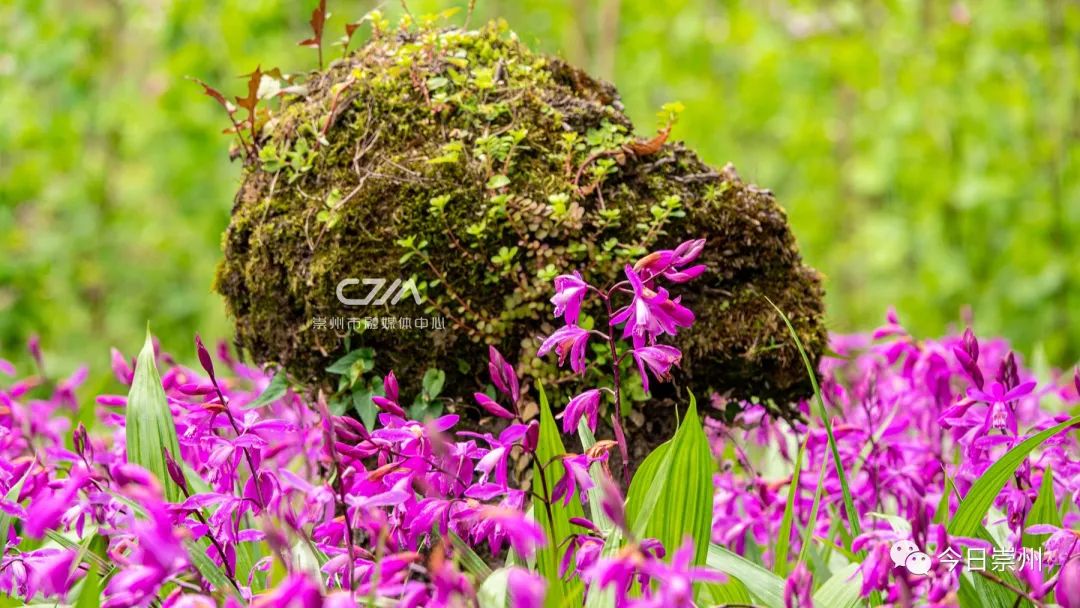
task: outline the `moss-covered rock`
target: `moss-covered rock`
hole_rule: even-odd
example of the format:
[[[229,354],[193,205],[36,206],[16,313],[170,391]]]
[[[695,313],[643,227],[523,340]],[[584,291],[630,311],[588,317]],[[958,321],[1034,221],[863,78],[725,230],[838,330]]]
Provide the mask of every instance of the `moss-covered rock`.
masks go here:
[[[705,237],[708,274],[679,290],[700,321],[675,341],[685,352],[682,371],[698,389],[785,402],[809,392],[805,369],[782,321],[761,296],[766,295],[788,314],[815,361],[825,346],[820,276],[803,264],[783,210],[769,192],[741,182],[731,167],[714,170],[681,144],[665,141],[665,134],[638,140],[613,88],[554,58],[530,52],[500,23],[476,31],[427,27],[375,32],[367,45],[308,79],[305,92],[284,98],[259,135],[259,162],[250,162],[235,202],[216,284],[236,322],[238,344],[258,362],[280,364],[299,380],[324,384],[327,364],[358,344],[375,347],[379,368],[393,368],[405,383],[435,365],[450,373],[449,392],[472,391],[485,368],[486,344],[495,344],[532,374],[547,374],[535,359],[536,337],[554,330],[549,299],[554,275],[578,269],[591,281],[607,283],[647,250],[673,247],[685,239]],[[344,306],[335,293],[342,278],[400,278],[416,280],[424,304],[405,298],[396,304]],[[443,317],[446,329],[355,329],[373,316],[399,318]],[[351,286],[349,297],[362,298],[367,289]]]

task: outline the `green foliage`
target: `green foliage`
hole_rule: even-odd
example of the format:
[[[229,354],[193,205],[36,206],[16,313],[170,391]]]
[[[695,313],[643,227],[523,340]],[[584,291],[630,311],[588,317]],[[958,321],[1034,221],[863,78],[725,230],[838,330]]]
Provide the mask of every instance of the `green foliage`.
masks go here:
[[[148,328],[143,347],[138,356],[125,411],[127,462],[142,466],[154,475],[161,483],[164,489],[164,496],[171,502],[179,502],[182,498],[180,488],[170,478],[166,464],[165,451],[178,460],[180,453],[176,429],[156,365],[153,340]]]
[[[82,585],[74,608],[99,608],[101,604],[101,582],[98,570],[96,565],[91,565],[88,569],[83,579]]]
[[[576,495],[566,507],[560,502],[546,508],[538,501],[534,502],[533,515],[543,528],[547,537],[547,545],[537,550],[536,567],[539,573],[546,578],[548,583],[546,600],[549,607],[559,607],[564,600],[582,597],[583,587],[579,578],[564,582],[559,576],[559,563],[563,553],[558,546],[574,531],[568,520],[572,517],[584,517],[580,502]],[[534,491],[544,498],[550,497],[556,481],[563,472],[559,458],[566,453],[560,433],[560,429],[552,414],[543,386],[537,382],[540,413],[540,430],[533,469]]]
[[[262,407],[270,404],[276,401],[285,395],[289,387],[287,376],[283,371],[279,371],[273,378],[261,394],[253,401],[244,407],[247,409],[252,409]]]
[[[689,408],[673,439],[661,445],[646,458],[632,480],[627,495],[626,513],[628,522],[637,538],[654,538],[660,541],[666,549],[669,557],[689,538],[694,542],[695,552],[693,563],[699,565],[705,564],[712,527],[713,501],[713,476],[716,466],[698,414],[695,396],[691,395]],[[726,585],[740,586],[737,581]]]
[[[696,552],[694,563],[704,564],[711,531],[713,495],[712,478],[716,465],[698,415],[695,397],[691,396],[690,406],[673,439],[653,451],[636,473],[627,493],[627,520],[640,538],[655,538],[661,541],[670,554],[680,547],[688,536],[694,540]],[[653,497],[657,501],[651,508],[647,505]],[[657,457],[661,463],[654,467]]]

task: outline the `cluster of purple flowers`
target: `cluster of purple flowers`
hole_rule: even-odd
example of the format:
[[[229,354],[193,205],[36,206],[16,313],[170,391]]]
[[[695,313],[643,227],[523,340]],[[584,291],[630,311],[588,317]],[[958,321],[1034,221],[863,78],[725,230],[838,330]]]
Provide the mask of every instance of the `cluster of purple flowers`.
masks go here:
[[[544,546],[558,551],[563,579],[579,579],[591,590],[610,591],[616,606],[692,606],[697,586],[731,579],[692,561],[697,538],[672,547],[635,535],[628,524],[620,484],[606,471],[608,450],[626,447],[619,420],[620,371],[634,370],[643,387],[669,378],[682,353],[659,340],[692,326],[695,316],[664,285],[684,284],[707,270],[694,262],[705,243],[698,240],[647,255],[625,271],[625,280],[603,289],[589,284],[577,273],[557,277],[553,305],[565,324],[544,340],[538,354],[554,352],[577,373],[585,373],[593,337],[608,344],[611,383],[573,395],[560,414],[564,433],[597,426],[605,396],[612,396],[614,440],[602,439],[582,454],[568,453],[538,467],[553,476],[550,496],[540,497],[522,477],[520,463],[537,454],[541,424],[525,417],[526,396],[513,365],[494,347],[489,354],[490,393],[476,393],[474,403],[494,421],[489,432],[458,431],[454,413],[423,421],[408,419],[394,372],[385,375],[376,425],[331,413],[325,398],[287,391],[272,399],[259,399],[273,378],[236,360],[223,344],[214,356],[197,340],[198,371],[159,351],[155,357],[179,441],[179,454],[164,453],[169,479],[159,479],[126,459],[124,395],[101,395],[81,408],[76,395],[88,376],[85,368],[58,382],[38,375],[9,380],[0,389],[0,593],[27,601],[74,601],[92,575],[101,578],[101,606],[295,606],[305,608],[354,606],[366,602],[407,606],[474,605],[483,582],[475,563],[513,558],[504,575],[513,606],[540,607],[552,591],[550,582],[526,566]],[[834,356],[820,363],[822,395],[857,513],[848,514],[823,423],[804,402],[805,423],[772,420],[762,405],[746,403],[732,424],[707,419],[716,458],[738,460],[716,473],[712,541],[744,556],[759,556],[764,566],[793,562],[783,593],[786,606],[810,606],[824,572],[801,559],[803,535],[792,534],[787,556],[775,552],[789,492],[793,492],[794,530],[809,530],[818,548],[858,557],[852,578],[864,594],[894,604],[956,605],[961,568],[949,568],[940,553],[988,546],[986,539],[950,537],[943,522],[995,459],[1033,434],[1069,419],[1061,412],[1080,401],[1080,378],[1035,377],[1002,340],[979,340],[970,332],[937,340],[915,340],[890,313],[888,323],[872,335],[833,337]],[[986,527],[1016,548],[1037,543],[1047,565],[1019,568],[1010,584],[1033,600],[1056,598],[1066,608],[1080,607],[1080,445],[1075,428],[1049,439],[1028,457],[996,499]],[[573,517],[574,534],[548,539],[539,512],[591,496],[604,519]],[[918,576],[897,567],[888,550],[898,540],[910,540],[934,559],[929,574]],[[120,387],[133,384],[133,361],[114,350],[111,364]],[[1048,490],[1060,521],[1030,523],[1035,504]],[[606,328],[583,323],[589,305],[605,314]],[[800,445],[806,454],[797,486],[790,488]],[[862,523],[860,536],[843,538],[853,515]],[[14,366],[0,359],[0,374],[16,378]],[[96,420],[90,431],[76,420]],[[31,352],[43,370],[36,343]]]
[[[0,389],[0,512],[6,539],[0,570],[0,593],[25,599],[64,599],[97,560],[107,565],[103,606],[201,606],[278,605],[273,598],[287,598],[295,606],[346,606],[363,597],[391,598],[402,606],[454,605],[475,596],[471,581],[460,569],[449,536],[455,534],[477,546],[486,542],[495,553],[506,543],[525,559],[548,540],[524,511],[525,493],[508,485],[507,464],[511,451],[536,443],[536,425],[511,424],[498,435],[463,433],[459,441],[447,435],[458,419],[448,415],[425,423],[404,419],[393,375],[387,377],[379,425],[370,432],[353,418],[337,416],[291,392],[265,406],[250,408],[272,378],[233,359],[223,345],[216,358],[228,368],[228,377],[216,374],[210,353],[198,343],[202,373],[177,364],[165,353],[156,357],[181,447],[176,459],[168,456],[170,479],[156,479],[143,468],[125,461],[124,395],[101,395],[95,400],[98,434],[70,422],[77,409],[74,392],[86,378],[85,369],[54,385],[34,376]],[[512,577],[517,595],[542,595],[543,583],[523,569]],[[114,350],[113,368],[120,383],[131,384],[135,372],[127,359]],[[206,559],[229,581],[223,589],[199,568]],[[184,498],[179,502],[167,502],[162,484],[178,484]],[[0,371],[13,376],[13,366],[3,361]],[[85,550],[94,539],[102,539],[95,552]]]
[[[1070,378],[1055,372],[1041,379],[1020,366],[1018,357],[1003,339],[978,340],[972,331],[935,340],[919,340],[908,334],[891,311],[884,326],[869,335],[833,336],[830,348],[837,354],[821,361],[821,388],[863,532],[851,545],[851,551],[867,553],[858,568],[863,596],[876,592],[888,603],[901,606],[905,601],[938,606],[956,606],[962,564],[955,568],[947,557],[973,547],[990,555],[993,548],[986,539],[949,537],[942,520],[953,514],[974,483],[1004,453],[1032,435],[1069,420],[1066,405],[1080,403],[1080,374]],[[800,536],[794,535],[790,555],[778,556],[771,551],[781,526],[798,446],[805,443],[806,458],[795,494],[794,511],[799,530],[811,526],[814,536],[833,546],[844,546],[837,523],[847,521],[839,478],[820,419],[810,416],[809,402],[801,404],[810,422],[796,425],[770,419],[762,406],[747,404],[732,425],[710,420],[717,455],[730,442],[738,443],[741,465],[716,475],[713,541],[745,555],[761,549],[767,565],[781,559],[793,561],[800,550]],[[1042,565],[1030,561],[1014,571],[1025,592],[1037,599],[1057,594],[1057,602],[1070,608],[1080,605],[1080,531],[1080,443],[1076,426],[1047,440],[1028,457],[995,500],[986,526],[1018,554],[1028,535],[1046,535],[1039,549]],[[888,554],[891,544],[908,539],[933,558],[930,574],[917,576],[896,565]],[[1026,523],[1045,481],[1052,489],[1053,509],[1062,515],[1062,526]],[[810,521],[819,475],[822,480],[820,513],[829,515]],[[760,471],[760,463],[776,459],[784,463],[777,475]],[[716,396],[715,406],[724,407],[723,400]],[[897,528],[898,519],[911,526]]]
[[[568,361],[573,372],[584,375],[588,366],[587,349],[589,339],[595,337],[607,344],[611,385],[586,390],[571,399],[561,414],[563,433],[575,432],[581,419],[585,419],[590,429],[596,431],[603,394],[611,394],[613,402],[611,420],[624,461],[624,482],[629,483],[627,448],[621,422],[622,412],[622,393],[621,370],[623,361],[630,355],[634,363],[644,391],[649,392],[650,374],[660,380],[670,380],[672,368],[679,365],[683,354],[675,347],[659,343],[661,336],[676,336],[679,330],[691,327],[696,319],[693,312],[681,304],[681,296],[673,296],[660,284],[662,280],[677,284],[691,281],[708,271],[705,265],[692,265],[704,249],[705,239],[685,241],[673,250],[660,250],[644,256],[635,264],[624,268],[625,279],[605,288],[595,286],[585,281],[579,272],[557,276],[554,282],[556,292],[551,300],[556,317],[563,317],[564,325],[544,339],[537,353],[540,358],[553,351],[557,353],[560,366]],[[607,331],[580,326],[583,305],[590,297],[598,301],[607,320]],[[627,295],[631,300],[616,310],[616,298]],[[627,346],[620,349],[619,336],[615,330],[622,325],[621,338]]]

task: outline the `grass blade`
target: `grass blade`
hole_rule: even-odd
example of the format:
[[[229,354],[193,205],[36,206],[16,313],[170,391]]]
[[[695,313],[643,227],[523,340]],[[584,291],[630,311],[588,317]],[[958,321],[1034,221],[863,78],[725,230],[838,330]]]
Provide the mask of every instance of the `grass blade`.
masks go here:
[[[787,327],[803,360],[814,390],[815,399],[826,431],[830,448],[839,479],[846,513],[850,530],[850,537],[855,538],[861,534],[861,526],[859,520],[859,515],[854,506],[846,472],[843,465],[833,431],[832,424],[825,406],[817,379],[817,375],[797,333],[789,319],[782,310],[767,297],[763,295],[764,299],[776,310]]]
[[[795,499],[799,490],[800,478],[808,440],[809,432],[799,447],[790,484],[784,512],[774,553],[775,557],[774,571],[778,576],[783,577],[787,576],[789,562],[790,540],[793,530],[793,524]]]
[[[85,545],[77,543],[66,537],[60,532],[53,530],[46,530],[45,536],[62,547],[75,553],[76,555],[75,564],[81,563],[84,559],[98,568],[103,571],[109,570],[111,565],[101,557],[95,553],[89,551],[88,548],[92,537],[86,537]]]
[[[126,425],[127,459],[131,463],[140,465],[156,476],[163,486],[165,497],[169,502],[179,502],[182,498],[179,487],[171,481],[167,469],[163,450],[168,450],[175,460],[180,461],[180,454],[176,430],[172,416],[156,365],[152,337],[148,329],[143,347],[138,356],[132,384],[129,392],[125,415]]]
[[[462,539],[455,533],[451,531],[448,536],[452,546],[464,570],[473,575],[476,583],[486,581],[492,574],[492,570],[482,558]]]

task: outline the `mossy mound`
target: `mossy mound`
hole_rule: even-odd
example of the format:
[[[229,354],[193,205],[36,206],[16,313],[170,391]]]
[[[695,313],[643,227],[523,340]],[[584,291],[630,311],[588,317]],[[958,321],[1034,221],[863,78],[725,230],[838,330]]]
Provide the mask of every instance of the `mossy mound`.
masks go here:
[[[638,141],[613,88],[558,60],[530,52],[500,23],[475,31],[429,27],[376,32],[364,47],[308,79],[306,92],[285,98],[259,136],[259,162],[250,162],[235,202],[216,284],[236,322],[238,345],[260,363],[279,364],[300,381],[326,383],[326,366],[349,349],[362,345],[376,348],[378,368],[393,368],[405,384],[436,365],[448,372],[450,392],[472,391],[486,371],[486,344],[495,344],[533,375],[549,374],[535,358],[536,338],[554,329],[549,301],[553,276],[576,269],[600,285],[621,278],[622,268],[650,249],[671,248],[688,238],[707,238],[703,259],[711,272],[678,290],[700,321],[675,341],[684,352],[682,371],[697,388],[785,403],[810,391],[804,365],[781,319],[761,296],[766,295],[788,314],[815,362],[826,344],[820,276],[802,262],[784,212],[768,191],[743,183],[730,167],[718,171],[706,165],[690,150],[661,136]],[[396,304],[344,306],[335,293],[342,278],[400,278],[415,278],[424,304],[407,297]],[[445,318],[445,330],[333,328],[336,319],[407,318],[434,317]],[[362,298],[368,289],[355,285],[349,297]]]

